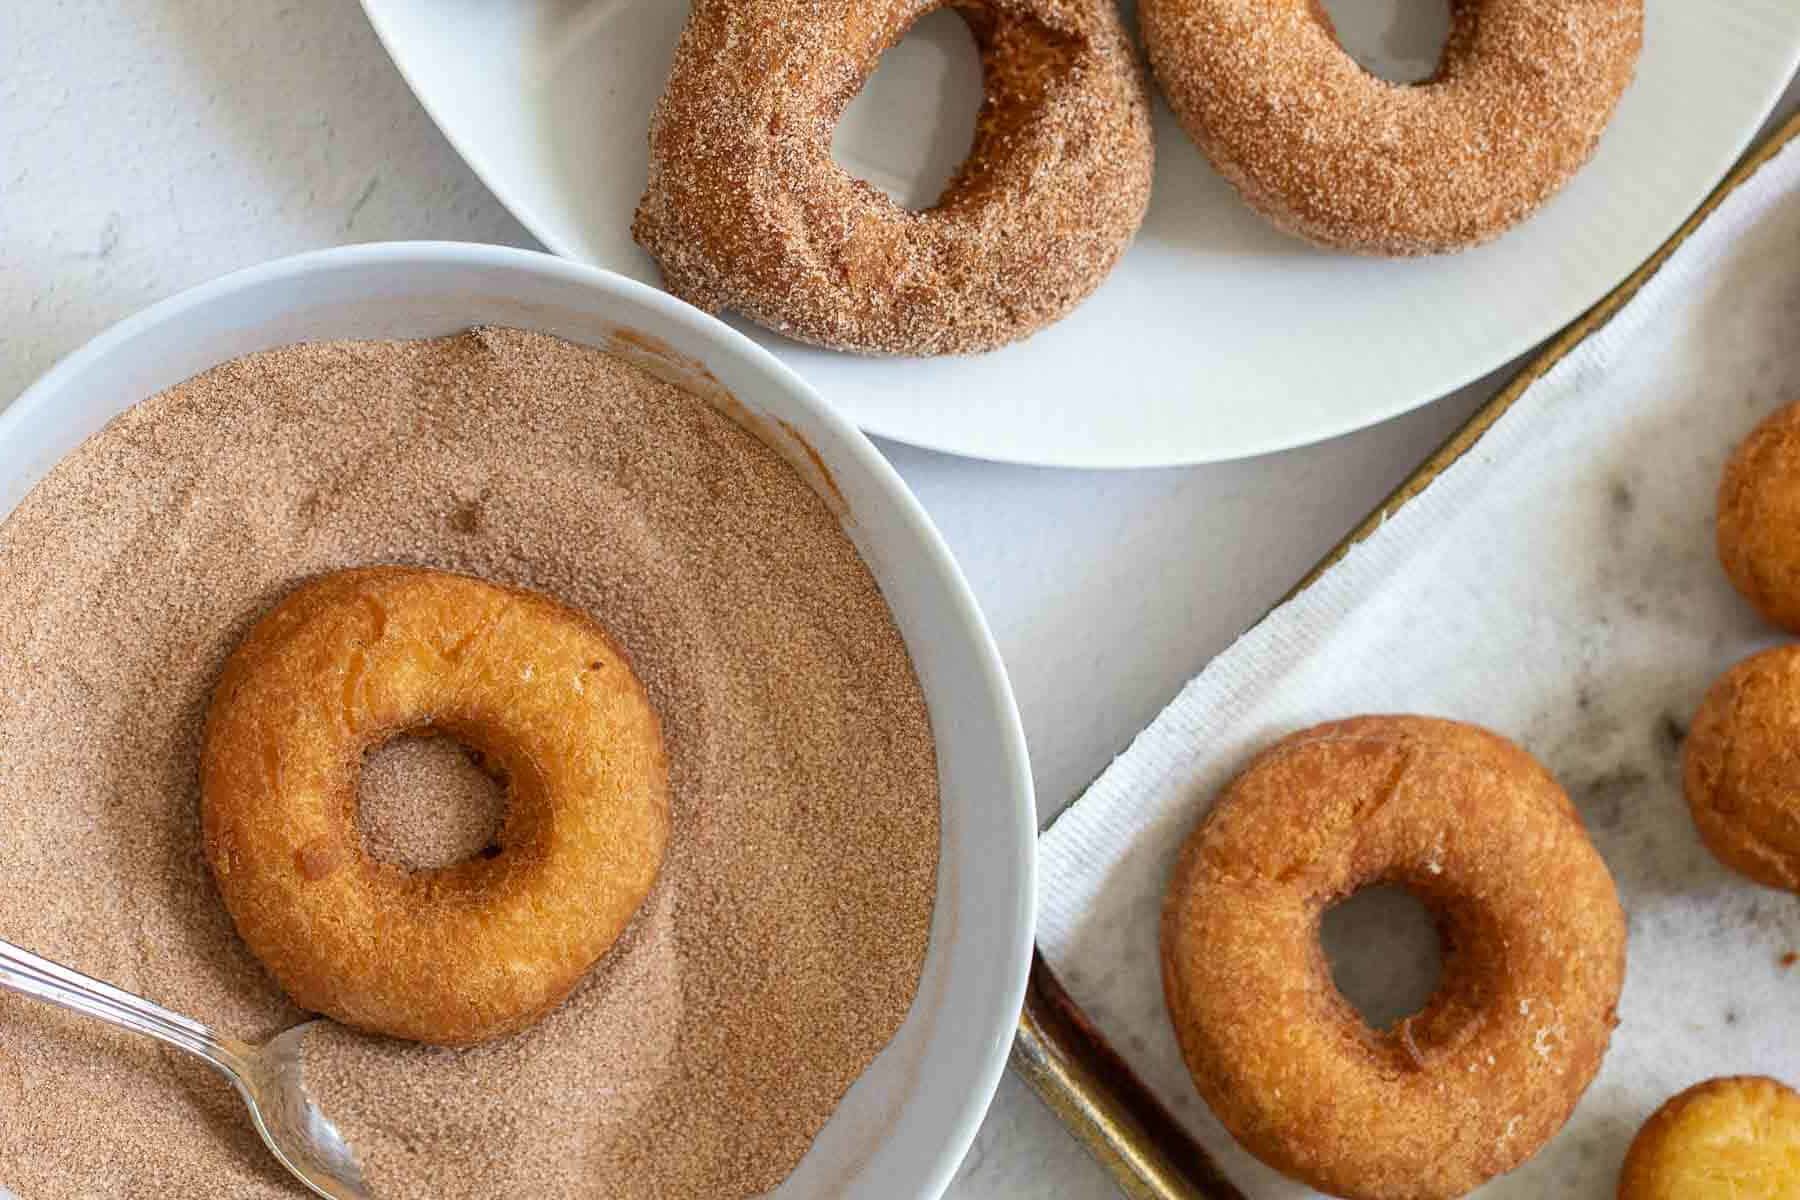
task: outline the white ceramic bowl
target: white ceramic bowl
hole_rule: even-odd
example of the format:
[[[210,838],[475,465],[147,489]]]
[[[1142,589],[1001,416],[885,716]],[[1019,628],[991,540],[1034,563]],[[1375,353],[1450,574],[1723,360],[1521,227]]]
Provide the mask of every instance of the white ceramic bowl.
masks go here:
[[[930,1198],[942,1193],[972,1139],[1004,1067],[1022,997],[1032,941],[1034,813],[1024,737],[997,651],[962,576],[922,508],[870,442],[775,357],[721,323],[647,286],[598,269],[527,251],[463,244],[393,242],[305,254],[239,272],[171,298],[110,329],[55,367],[0,415],[0,518],[68,451],[132,404],[231,357],[302,340],[431,337],[479,324],[510,324],[604,347],[625,329],[641,344],[665,346],[667,361],[696,360],[731,393],[774,447],[817,476],[784,428],[815,450],[850,513],[844,525],[879,582],[912,654],[936,733],[942,800],[940,875],[930,948],[917,998],[901,1032],[852,1089],[795,1173],[774,1195],[786,1200],[808,1197]]]

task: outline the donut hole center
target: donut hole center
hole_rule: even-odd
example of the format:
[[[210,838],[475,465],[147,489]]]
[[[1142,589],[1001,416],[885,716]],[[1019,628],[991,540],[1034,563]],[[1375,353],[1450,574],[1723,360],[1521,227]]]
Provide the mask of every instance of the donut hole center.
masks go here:
[[[1436,918],[1420,900],[1402,886],[1377,883],[1361,889],[1327,909],[1321,921],[1320,940],[1334,985],[1370,1028],[1383,1031],[1393,1028],[1398,1022],[1423,1010],[1440,986],[1443,967],[1443,944]]]
[[[357,789],[357,819],[366,852],[373,858],[412,870],[432,870],[474,858],[496,858],[502,851],[496,839],[507,806],[506,780],[479,750],[434,730],[425,729],[397,735],[365,753]]]
[[[1316,0],[1327,16],[1342,49],[1370,74],[1394,83],[1415,84],[1429,81],[1437,73],[1451,33],[1453,18],[1450,0]]]
[[[840,168],[880,189],[906,210],[921,211],[935,205],[971,151],[984,92],[981,57],[967,22],[950,8],[938,8],[919,19],[899,42],[883,54],[875,72],[846,108],[833,134],[832,155]]]

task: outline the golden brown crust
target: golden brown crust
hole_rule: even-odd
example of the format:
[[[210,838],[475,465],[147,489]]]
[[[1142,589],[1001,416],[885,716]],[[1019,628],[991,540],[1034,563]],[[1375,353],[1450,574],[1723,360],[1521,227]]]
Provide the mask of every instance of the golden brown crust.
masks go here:
[[[1629,1149],[1620,1176],[1617,1200],[1789,1200],[1800,1193],[1800,1094],[1771,1078],[1750,1076],[1716,1078],[1694,1085],[1667,1101],[1642,1127]]]
[[[934,207],[913,213],[835,164],[829,143],[843,110],[889,48],[939,0],[698,0],[679,44],[671,77],[652,121],[649,183],[633,224],[634,237],[657,259],[669,290],[703,309],[729,308],[768,328],[819,345],[871,354],[929,355],[985,351],[1022,338],[1064,316],[1098,286],[1123,253],[1147,209],[1154,160],[1147,85],[1111,0],[973,0],[954,4],[975,36],[984,64],[985,96],[971,153]]]
[[[1783,646],[1759,653],[1735,665],[1713,684],[1703,701],[1683,746],[1684,791],[1701,840],[1723,864],[1766,886],[1800,892],[1800,646]]]
[[[1769,621],[1790,631],[1800,632],[1800,404],[1790,404],[1769,415],[1737,447],[1723,472],[1718,497],[1716,534],[1719,559],[1735,588]]]
[[[656,877],[668,836],[667,766],[658,720],[622,652],[587,618],[540,595],[438,571],[380,566],[332,573],[304,582],[258,621],[225,665],[209,709],[201,764],[203,849],[240,935],[298,1005],[364,1030],[428,1042],[464,1046],[518,1030],[557,1005],[628,924]],[[475,857],[440,869],[414,872],[368,855],[356,819],[356,785],[363,752],[395,734],[433,727],[475,747],[509,779],[509,803],[492,858]]]
[[[1612,881],[1564,792],[1535,760],[1507,740],[1474,726],[1423,717],[1370,716],[1326,724],[1287,737],[1262,752],[1232,781],[1184,847],[1162,913],[1164,992],[1183,1055],[1200,1093],[1233,1136],[1270,1166],[1321,1191],[1358,1200],[1439,1200],[1460,1195],[1527,1160],[1562,1126],[1599,1066],[1612,1030],[1625,966],[1625,922]],[[1446,939],[1442,984],[1423,1010],[1386,1031],[1371,1030],[1335,988],[1318,941],[1320,918],[1329,905],[1377,881],[1404,886],[1437,914]]]
[[[1642,42],[1642,0],[1453,0],[1451,32],[1436,76],[1418,86],[1392,83],[1369,74],[1343,51],[1318,4],[1282,0],[1143,0],[1140,20],[1155,75],[1187,133],[1252,206],[1287,232],[1327,247],[1394,256],[1447,252],[1489,241],[1531,214],[1588,160],[1632,76]]]

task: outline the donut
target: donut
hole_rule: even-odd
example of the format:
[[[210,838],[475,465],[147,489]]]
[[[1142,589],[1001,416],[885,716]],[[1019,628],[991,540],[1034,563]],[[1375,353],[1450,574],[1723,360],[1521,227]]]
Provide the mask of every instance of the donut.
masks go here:
[[[203,850],[224,903],[245,943],[297,1005],[370,1033],[453,1046],[469,1045],[519,1030],[558,1005],[629,923],[657,876],[669,832],[667,765],[658,719],[624,655],[590,619],[541,595],[436,570],[379,567],[335,572],[301,583],[255,623],[224,665],[207,712],[200,767]],[[364,753],[398,734],[440,732],[477,751],[507,784],[507,808],[490,850],[442,868],[416,871],[371,856],[357,826],[357,785]]]
[[[1491,240],[1533,213],[1588,160],[1634,72],[1642,40],[1642,0],[1451,0],[1452,28],[1435,74],[1420,85],[1395,84],[1368,73],[1344,51],[1319,0],[1142,0],[1140,20],[1154,74],[1186,132],[1252,207],[1283,230],[1322,246],[1366,254],[1404,256],[1454,251]]]
[[[981,56],[985,94],[971,151],[934,206],[911,212],[834,163],[830,143],[839,118],[878,61],[937,0],[698,0],[678,44],[671,76],[651,121],[649,183],[636,214],[633,236],[657,260],[669,291],[708,312],[726,308],[802,342],[873,355],[941,355],[985,351],[1021,339],[1063,317],[1099,285],[1126,249],[1147,210],[1154,161],[1147,86],[1111,0],[961,0],[953,6],[969,26]]]
[[[1775,1079],[1740,1075],[1703,1081],[1668,1100],[1642,1127],[1627,1152],[1618,1187],[1618,1200],[1787,1200],[1800,1194],[1800,1095]]]
[[[1716,533],[1718,556],[1733,586],[1766,620],[1789,631],[1800,632],[1800,404],[1789,404],[1767,417],[1736,447],[1722,474],[1717,503]]]
[[[1683,745],[1683,778],[1685,797],[1701,840],[1722,863],[1764,886],[1800,892],[1800,646],[1788,645],[1761,652],[1735,665],[1714,683],[1704,698]]]
[[[1611,878],[1564,791],[1526,752],[1492,732],[1452,721],[1412,716],[1367,716],[1321,725],[1286,737],[1259,753],[1225,789],[1181,850],[1161,918],[1165,1001],[1183,1057],[1201,1097],[1244,1148],[1277,1170],[1324,1193],[1359,1200],[1438,1200],[1459,1196],[1530,1158],[1563,1124],[1599,1067],[1613,1027],[1625,967],[1625,921]],[[1370,1028],[1334,986],[1319,940],[1322,913],[1358,890],[1379,883],[1402,886],[1436,915],[1445,946],[1440,986],[1422,1010],[1383,1031]]]

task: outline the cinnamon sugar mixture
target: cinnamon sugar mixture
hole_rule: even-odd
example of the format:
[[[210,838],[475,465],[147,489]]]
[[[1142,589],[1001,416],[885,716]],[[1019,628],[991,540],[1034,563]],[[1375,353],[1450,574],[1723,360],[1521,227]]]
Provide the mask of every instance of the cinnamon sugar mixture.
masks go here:
[[[431,565],[540,589],[593,613],[625,646],[661,715],[673,768],[674,834],[660,880],[634,925],[565,1006],[524,1035],[460,1053],[365,1038],[331,1026],[308,1042],[307,1078],[360,1152],[379,1197],[740,1197],[772,1189],[791,1171],[848,1086],[895,1032],[912,999],[927,944],[938,850],[938,800],[932,736],[908,655],[873,580],[828,510],[778,456],[697,399],[601,352],[520,331],[483,330],[437,341],[300,345],[233,361],[133,408],[55,468],[0,528],[0,935],[244,1037],[261,1039],[300,1019],[236,938],[199,854],[195,763],[207,694],[225,655],[254,618],[302,576],[347,565],[387,562]],[[151,1043],[0,994],[0,1183],[26,1199],[299,1195],[260,1146],[236,1099],[205,1069]],[[495,820],[498,790],[450,744],[409,738],[370,754],[362,784],[364,833],[374,853],[420,866],[480,850]]]

